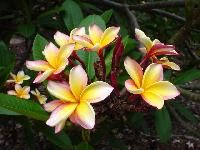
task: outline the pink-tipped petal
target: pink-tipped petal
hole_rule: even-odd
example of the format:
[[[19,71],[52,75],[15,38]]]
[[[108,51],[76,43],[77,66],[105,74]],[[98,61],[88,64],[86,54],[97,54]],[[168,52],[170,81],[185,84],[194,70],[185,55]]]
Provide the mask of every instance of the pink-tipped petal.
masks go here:
[[[108,84],[108,83],[100,81],[95,81],[97,82],[94,82],[87,86],[82,93],[80,99],[80,101],[85,101],[91,103],[95,103],[99,102],[103,100],[110,95],[110,94],[113,90],[113,87]]]
[[[174,98],[180,94],[180,93],[175,86],[171,83],[167,81],[160,81],[158,82],[157,82],[149,87],[149,88],[144,91],[146,92],[150,92],[155,93],[160,96],[165,100],[171,99]]]
[[[34,83],[40,83],[47,79],[52,73],[53,75],[54,70],[46,70],[46,71],[38,75],[33,82]]]
[[[51,68],[51,67],[48,62],[42,60],[39,60],[35,61],[26,61],[26,67],[31,70],[38,71],[45,71]]]
[[[81,126],[86,129],[92,129],[94,127],[95,123],[95,114],[94,110],[90,104],[89,103],[81,102],[77,107],[75,113],[76,117],[75,121],[76,119],[76,123],[77,123]]]
[[[120,27],[110,27],[106,29],[103,34],[101,38],[100,43],[101,47],[104,47],[112,42],[118,37],[118,33],[120,29]]]
[[[126,70],[135,83],[138,88],[140,88],[143,75],[143,72],[141,66],[134,60],[129,57],[127,57],[124,62],[124,65]]]
[[[87,85],[88,80],[87,75],[84,69],[79,65],[75,67],[74,67],[70,70],[69,81],[70,88],[72,92],[77,99],[79,99],[82,92],[85,88]]]
[[[136,94],[141,94],[144,90],[140,88],[137,88],[137,87],[134,82],[134,81],[130,79],[125,81],[125,86],[127,90],[131,93]]]
[[[69,88],[68,85],[65,84],[52,81],[49,81],[47,87],[47,88],[50,93],[51,94],[57,98],[59,98],[61,100],[69,102],[76,102],[76,100]]]
[[[56,67],[57,65],[57,58],[59,51],[57,47],[52,43],[50,42],[45,48],[43,52],[44,55],[46,59],[51,66]]]
[[[143,99],[150,105],[159,108],[157,109],[161,109],[163,107],[164,103],[164,99],[162,97],[155,93],[151,92],[145,92],[141,94]]]
[[[54,100],[50,102],[43,105],[45,110],[48,112],[51,112],[59,106],[63,104],[65,104],[60,100]]]
[[[54,34],[54,38],[57,44],[61,47],[67,44],[69,39],[69,36],[64,34],[65,33],[62,33],[58,31]]]
[[[55,127],[55,134],[59,133],[64,127],[65,125],[66,120],[63,120],[59,122]]]
[[[86,37],[84,36],[76,36],[78,35],[75,36],[74,34],[73,39],[76,43],[77,41],[77,43],[85,48],[91,49],[92,47],[93,49],[92,41]]]
[[[163,80],[163,69],[161,64],[157,64],[153,63],[154,64],[150,64],[146,69],[143,77],[142,83],[142,87],[144,90],[153,84],[159,81]]]
[[[58,107],[54,110],[50,116],[50,117],[46,122],[46,124],[52,127],[58,125],[59,122],[60,124],[60,121],[66,120],[74,111],[76,109],[77,105],[76,103],[67,103],[63,104]]]
[[[101,42],[100,41],[101,37],[103,33],[103,32],[100,27],[95,24],[91,25],[89,27],[89,36],[91,40],[93,43],[93,44]]]

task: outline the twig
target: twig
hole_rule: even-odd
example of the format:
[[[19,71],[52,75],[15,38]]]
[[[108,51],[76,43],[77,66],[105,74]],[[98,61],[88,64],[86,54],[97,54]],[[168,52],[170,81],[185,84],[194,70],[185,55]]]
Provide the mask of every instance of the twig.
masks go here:
[[[195,102],[200,102],[200,94],[194,93],[184,89],[180,87],[178,87],[179,91],[183,94],[181,95],[188,97],[192,100],[197,101]]]
[[[169,12],[158,9],[153,9],[151,10],[147,10],[147,12],[150,12],[157,15],[165,16],[165,17],[173,19],[182,23],[185,23],[186,21],[186,19],[182,17],[172,13],[169,13]]]

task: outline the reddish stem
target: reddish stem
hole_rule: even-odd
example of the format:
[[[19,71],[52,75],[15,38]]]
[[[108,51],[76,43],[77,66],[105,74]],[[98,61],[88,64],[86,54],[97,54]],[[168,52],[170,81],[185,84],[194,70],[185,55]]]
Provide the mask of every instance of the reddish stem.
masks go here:
[[[145,55],[140,63],[140,67],[141,66],[145,67],[149,57],[147,56],[149,55]]]
[[[80,63],[84,69],[86,68],[84,63],[83,60],[80,59],[80,58],[74,50],[72,54],[75,59],[79,62],[80,62]]]
[[[106,77],[106,68],[105,61],[103,55],[103,49],[99,50],[99,54],[98,52],[100,60],[100,61],[102,68],[102,80],[105,81]]]

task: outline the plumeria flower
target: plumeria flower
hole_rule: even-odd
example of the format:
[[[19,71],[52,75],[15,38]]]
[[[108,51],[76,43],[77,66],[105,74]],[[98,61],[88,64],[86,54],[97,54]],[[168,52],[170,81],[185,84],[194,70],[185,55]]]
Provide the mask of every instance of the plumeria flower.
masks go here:
[[[71,54],[72,53],[74,48],[74,44],[70,44],[62,46],[59,50],[53,43],[49,43],[45,48],[43,52],[44,55],[46,59],[46,61],[42,60],[30,61],[26,61],[26,65],[28,69],[41,72],[36,78],[33,82],[34,83],[39,83],[43,81],[49,77],[49,76],[58,74],[62,72],[68,64],[68,59],[67,59]]]
[[[18,84],[22,84],[24,80],[28,80],[31,78],[29,76],[24,74],[24,71],[19,71],[16,75],[12,73],[10,73],[10,74],[12,78],[12,79],[6,81],[9,83],[14,82],[12,83]]]
[[[166,45],[162,43],[157,39],[153,40],[153,41],[148,37],[146,36],[144,32],[136,28],[135,30],[136,38],[142,43],[144,47],[140,48],[140,50],[148,55],[148,57],[156,56],[161,55],[177,55],[179,54],[175,51],[175,47],[172,45]]]
[[[83,48],[83,46],[77,43],[73,40],[73,36],[76,35],[83,36],[87,35],[85,33],[85,27],[80,27],[82,28],[76,28],[71,31],[70,36],[67,35],[58,31],[55,33],[54,38],[57,44],[61,47],[67,44],[75,44],[74,50],[78,50],[82,48]]]
[[[180,68],[176,63],[172,62],[171,63],[167,57],[163,57],[159,59],[156,58],[154,61],[156,63],[160,64],[165,68],[169,68],[173,70],[179,71],[180,69]]]
[[[30,97],[30,93],[29,95],[30,89],[30,88],[31,87],[27,86],[22,87],[21,85],[17,84],[15,84],[15,90],[11,90],[7,92],[9,95],[14,95],[20,98],[27,99],[31,98]]]
[[[32,94],[36,97],[40,104],[45,104],[47,99],[48,98],[44,95],[41,95],[41,94],[38,89],[34,89],[36,90],[32,90],[31,93]]]
[[[74,35],[73,38],[75,41],[87,49],[92,50],[90,51],[95,51],[99,52],[99,50],[101,50],[106,47],[106,46],[112,42],[118,37],[118,33],[120,29],[120,27],[110,27],[108,28],[104,31],[98,26],[95,24],[89,26],[89,35],[87,36]]]
[[[87,75],[83,68],[79,65],[71,69],[69,76],[69,85],[66,83],[60,83],[52,81],[49,81],[47,87],[48,91],[54,96],[59,99],[50,102],[44,105],[45,110],[49,112],[52,112],[49,119],[47,120],[46,124],[53,127],[55,126],[55,133],[57,133],[61,130],[62,130],[64,126],[67,119],[69,118],[73,123],[78,124],[84,128],[87,129],[91,129],[94,127],[95,123],[95,113],[93,108],[90,103],[95,103],[99,102],[103,100],[107,97],[109,96],[113,89],[113,87],[106,83],[101,81],[97,81],[92,83],[89,85],[87,85],[88,80]]]
[[[160,109],[162,108],[164,104],[164,100],[166,100],[174,98],[180,94],[176,87],[171,83],[168,81],[162,81],[163,79],[163,69],[161,64],[157,64],[153,63],[148,66],[143,75],[143,71],[141,67],[137,62],[132,59],[128,57],[127,57],[124,62],[125,68],[129,75],[130,75],[131,79],[125,81],[125,86],[130,93],[136,94],[140,94],[145,101],[149,104]]]

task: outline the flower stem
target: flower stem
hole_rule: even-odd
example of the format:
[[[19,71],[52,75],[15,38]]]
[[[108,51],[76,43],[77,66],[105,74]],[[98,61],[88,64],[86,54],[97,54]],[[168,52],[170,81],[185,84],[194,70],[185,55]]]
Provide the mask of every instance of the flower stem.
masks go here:
[[[106,77],[106,68],[105,61],[103,55],[103,50],[99,50],[99,54],[98,52],[100,60],[100,61],[102,68],[102,80],[105,81]]]

